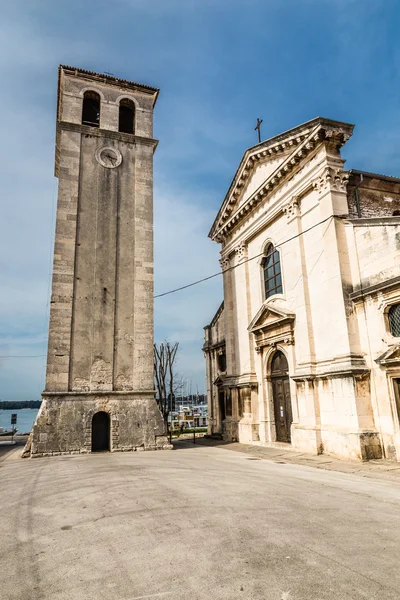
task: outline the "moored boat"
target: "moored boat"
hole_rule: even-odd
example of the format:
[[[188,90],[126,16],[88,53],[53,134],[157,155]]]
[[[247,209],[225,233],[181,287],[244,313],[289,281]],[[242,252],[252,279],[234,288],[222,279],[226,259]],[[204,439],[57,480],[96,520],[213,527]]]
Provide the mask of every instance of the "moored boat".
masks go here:
[[[14,428],[9,430],[5,430],[1,428],[0,429],[0,437],[16,435],[14,434],[17,432],[17,428]]]

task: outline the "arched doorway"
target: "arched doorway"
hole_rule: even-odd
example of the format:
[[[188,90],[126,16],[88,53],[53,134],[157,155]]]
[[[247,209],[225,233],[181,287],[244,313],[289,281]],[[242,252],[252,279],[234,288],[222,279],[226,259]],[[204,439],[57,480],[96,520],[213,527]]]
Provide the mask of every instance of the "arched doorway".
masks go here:
[[[92,452],[106,451],[110,451],[110,418],[108,413],[102,411],[94,414],[92,421]]]
[[[290,433],[290,429],[292,421],[292,412],[289,381],[288,370],[288,364],[285,356],[281,351],[277,351],[274,355],[271,364],[271,375],[274,406],[274,411],[276,430],[276,440],[280,442],[285,442],[290,443],[291,439]]]

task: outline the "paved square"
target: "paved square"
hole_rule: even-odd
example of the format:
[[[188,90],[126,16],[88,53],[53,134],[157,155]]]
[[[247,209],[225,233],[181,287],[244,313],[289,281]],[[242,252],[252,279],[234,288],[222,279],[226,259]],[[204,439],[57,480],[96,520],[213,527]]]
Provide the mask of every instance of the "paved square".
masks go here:
[[[162,452],[121,453],[22,460],[7,459],[0,464],[0,530],[1,548],[0,597],[9,600],[132,600],[142,598],[168,599],[317,600],[398,599],[400,586],[400,485],[394,483],[296,465],[275,463],[221,448],[180,444],[182,449]]]

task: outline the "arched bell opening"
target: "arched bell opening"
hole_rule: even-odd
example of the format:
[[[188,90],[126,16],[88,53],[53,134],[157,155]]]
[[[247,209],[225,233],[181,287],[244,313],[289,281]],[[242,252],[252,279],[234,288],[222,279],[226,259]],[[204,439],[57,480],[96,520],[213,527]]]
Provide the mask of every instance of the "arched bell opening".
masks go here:
[[[87,91],[84,95],[82,109],[82,124],[98,128],[100,125],[100,96],[95,92],[91,91]]]
[[[134,134],[135,130],[135,107],[134,103],[130,100],[126,99],[122,99],[119,106],[119,132]]]

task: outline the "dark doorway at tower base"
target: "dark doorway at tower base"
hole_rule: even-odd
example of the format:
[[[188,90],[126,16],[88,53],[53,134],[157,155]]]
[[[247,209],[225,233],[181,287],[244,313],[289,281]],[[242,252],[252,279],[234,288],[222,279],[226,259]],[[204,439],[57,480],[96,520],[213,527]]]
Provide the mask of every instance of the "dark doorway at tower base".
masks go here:
[[[92,452],[99,452],[110,451],[110,420],[109,415],[105,412],[98,412],[93,416],[92,423],[92,443],[91,448]]]

